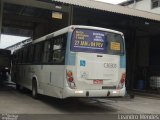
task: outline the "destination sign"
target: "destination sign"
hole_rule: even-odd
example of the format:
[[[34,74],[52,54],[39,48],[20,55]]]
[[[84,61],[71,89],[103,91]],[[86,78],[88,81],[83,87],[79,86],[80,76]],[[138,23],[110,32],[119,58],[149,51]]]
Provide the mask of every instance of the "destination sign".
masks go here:
[[[120,43],[116,42],[111,42],[111,48],[109,49],[114,50],[120,51]]]
[[[101,31],[92,30],[82,29],[76,29],[73,33],[72,40],[72,44],[71,49],[75,51],[79,51],[86,52],[84,51],[97,52],[102,52],[106,51],[106,41],[107,41],[105,36],[105,32]]]

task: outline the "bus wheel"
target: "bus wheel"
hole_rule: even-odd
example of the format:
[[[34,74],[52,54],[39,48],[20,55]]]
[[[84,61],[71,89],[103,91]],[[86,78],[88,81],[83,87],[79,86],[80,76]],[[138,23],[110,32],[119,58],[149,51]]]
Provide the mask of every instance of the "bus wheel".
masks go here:
[[[17,90],[23,93],[25,89],[24,87],[18,84],[16,84],[16,90]]]
[[[18,90],[20,90],[20,85],[18,84],[16,84],[16,90],[20,91]]]
[[[38,99],[37,84],[36,80],[33,80],[32,83],[32,96],[34,99]]]
[[[160,88],[157,89],[158,93],[160,93]]]

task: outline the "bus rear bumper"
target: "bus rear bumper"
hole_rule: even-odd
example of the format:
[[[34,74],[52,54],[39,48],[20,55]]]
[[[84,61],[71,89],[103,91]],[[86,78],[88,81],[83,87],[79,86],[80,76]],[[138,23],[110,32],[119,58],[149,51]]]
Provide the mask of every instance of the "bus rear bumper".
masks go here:
[[[64,89],[63,94],[63,98],[74,97],[121,97],[125,96],[126,90],[126,88],[124,87],[121,89],[113,89],[97,90],[83,90],[71,89],[67,87],[68,88]]]

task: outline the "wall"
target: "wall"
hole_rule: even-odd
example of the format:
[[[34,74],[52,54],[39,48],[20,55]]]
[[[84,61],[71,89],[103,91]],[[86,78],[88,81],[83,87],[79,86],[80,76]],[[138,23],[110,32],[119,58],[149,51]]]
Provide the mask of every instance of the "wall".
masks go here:
[[[150,50],[150,41],[149,37],[142,37],[141,39],[141,37],[137,39],[138,43],[137,41],[137,49],[138,49],[137,53],[138,51],[137,56],[138,54],[137,59],[138,57],[137,62],[139,67],[148,67],[149,65],[149,56],[150,52],[149,54]]]
[[[45,23],[40,23],[35,25],[35,27],[33,35],[33,39],[36,39],[41,37],[45,35],[53,32],[57,30],[59,30],[63,28],[68,26],[68,16],[69,18],[68,13],[63,13],[63,15],[62,19],[53,19],[49,16]]]
[[[160,14],[160,7],[152,9],[151,8],[151,0],[144,0],[137,2],[134,4],[132,4],[128,5],[128,7],[141,10],[151,12],[153,13]]]

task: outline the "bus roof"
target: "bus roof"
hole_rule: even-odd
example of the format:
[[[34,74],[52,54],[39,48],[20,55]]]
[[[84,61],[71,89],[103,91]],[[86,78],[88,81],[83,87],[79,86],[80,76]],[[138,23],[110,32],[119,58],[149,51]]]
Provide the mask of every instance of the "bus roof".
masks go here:
[[[43,41],[47,39],[49,39],[53,37],[55,37],[59,35],[64,34],[68,32],[73,28],[75,29],[76,28],[90,29],[103,31],[115,33],[123,35],[123,33],[121,32],[109,29],[98,27],[89,26],[79,25],[72,25],[67,27],[66,27],[55,32],[53,32],[44,36],[33,41],[32,44],[33,44]]]

